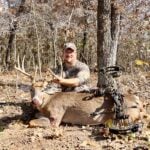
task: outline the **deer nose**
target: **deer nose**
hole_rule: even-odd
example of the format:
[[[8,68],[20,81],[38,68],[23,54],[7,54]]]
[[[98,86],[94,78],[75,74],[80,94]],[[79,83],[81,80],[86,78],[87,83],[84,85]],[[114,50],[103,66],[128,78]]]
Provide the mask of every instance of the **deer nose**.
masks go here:
[[[39,106],[42,105],[42,99],[40,99],[40,98],[36,96],[32,98],[32,102],[35,106]]]

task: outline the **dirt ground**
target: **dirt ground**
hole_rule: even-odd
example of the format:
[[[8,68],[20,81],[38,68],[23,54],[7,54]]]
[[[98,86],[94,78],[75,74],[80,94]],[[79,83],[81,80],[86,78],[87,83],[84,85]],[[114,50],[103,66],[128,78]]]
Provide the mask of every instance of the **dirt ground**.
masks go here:
[[[28,128],[28,122],[33,116],[33,111],[30,105],[30,98],[29,85],[30,83],[28,79],[22,76],[16,76],[16,74],[12,72],[8,73],[4,73],[0,75],[0,150],[48,150],[110,150],[146,150],[150,149],[150,124],[149,120],[144,119],[144,126],[141,132],[133,133],[126,135],[117,135],[111,134],[107,136],[103,136],[100,134],[93,134],[93,127],[85,126],[74,126],[63,124],[58,128]],[[133,89],[134,93],[138,95],[146,105],[147,113],[150,113],[150,75],[143,73],[135,76],[131,75],[125,75],[120,78],[120,86],[124,87],[124,91],[128,88]],[[96,84],[96,75],[92,75],[92,84]],[[17,87],[17,83],[19,86]]]

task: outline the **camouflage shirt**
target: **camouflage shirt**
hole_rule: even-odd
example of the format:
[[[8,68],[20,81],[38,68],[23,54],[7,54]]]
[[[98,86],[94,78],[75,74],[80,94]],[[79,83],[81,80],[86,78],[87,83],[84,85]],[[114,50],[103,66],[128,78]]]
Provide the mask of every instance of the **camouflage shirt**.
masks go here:
[[[87,85],[88,81],[90,77],[90,72],[89,68],[86,64],[81,62],[78,59],[75,65],[75,66],[67,68],[67,67],[64,62],[63,67],[63,77],[67,79],[68,77],[68,79],[71,78],[77,78],[79,79],[79,83],[82,88],[83,85]],[[71,91],[75,89],[75,87],[70,87],[62,86],[63,91]],[[61,70],[60,66],[57,70],[57,74],[60,74]]]

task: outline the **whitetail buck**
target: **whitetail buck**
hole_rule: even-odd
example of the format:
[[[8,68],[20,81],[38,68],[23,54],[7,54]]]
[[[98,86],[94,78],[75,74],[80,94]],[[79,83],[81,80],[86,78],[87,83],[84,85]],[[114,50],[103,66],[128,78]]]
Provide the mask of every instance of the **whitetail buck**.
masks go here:
[[[111,97],[106,97],[104,100],[104,97],[94,97],[93,94],[87,93],[65,92],[59,92],[52,95],[47,94],[46,90],[45,90],[47,86],[47,82],[43,81],[37,81],[35,82],[34,78],[19,67],[14,67],[18,70],[32,79],[32,86],[31,95],[32,101],[36,107],[43,115],[47,117],[49,121],[49,125],[59,126],[61,122],[75,124],[84,125],[88,125],[105,124],[106,121],[110,119],[112,120],[114,117],[114,109],[113,111],[114,102]],[[143,109],[142,103],[137,96],[136,96],[132,94],[127,94],[129,95],[124,95],[124,102],[126,106],[126,114],[129,115],[129,119],[133,122],[135,122],[141,119],[144,112]],[[42,126],[43,124],[42,120],[40,119],[34,119],[30,121],[30,126]],[[94,112],[99,110],[99,115],[94,117],[93,118],[90,114]],[[55,76],[55,75],[52,71],[51,73]]]
[[[50,119],[52,125],[57,126],[59,126],[61,122],[75,124],[84,125],[88,125],[105,124],[106,121],[110,119],[112,120],[114,117],[114,109],[113,111],[114,102],[110,97],[106,97],[104,100],[104,97],[94,97],[93,94],[87,93],[65,92],[59,92],[52,95],[47,94],[44,90],[46,84],[42,82],[35,82],[32,86],[32,92],[31,90],[32,100],[33,102],[40,112]],[[135,122],[141,119],[143,113],[143,109],[142,104],[138,97],[134,95],[125,95],[124,99],[127,109],[125,114],[129,115],[129,119],[133,122]],[[36,126],[36,121],[38,126],[39,121],[40,120],[36,119],[29,123],[31,123],[31,125]],[[91,117],[93,116],[89,115],[96,111],[100,112],[99,113],[96,117]]]

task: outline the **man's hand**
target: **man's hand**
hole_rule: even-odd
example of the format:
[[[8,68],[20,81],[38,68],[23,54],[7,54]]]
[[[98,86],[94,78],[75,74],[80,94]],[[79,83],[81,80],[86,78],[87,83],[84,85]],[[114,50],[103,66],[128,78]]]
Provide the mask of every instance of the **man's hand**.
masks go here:
[[[52,81],[52,82],[63,85],[70,87],[74,87],[79,86],[79,79],[77,78],[65,79],[61,77],[57,76],[55,76],[55,77]]]
[[[53,82],[58,84],[62,84],[61,83],[63,79],[62,77],[56,76],[55,77],[52,81]]]

